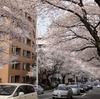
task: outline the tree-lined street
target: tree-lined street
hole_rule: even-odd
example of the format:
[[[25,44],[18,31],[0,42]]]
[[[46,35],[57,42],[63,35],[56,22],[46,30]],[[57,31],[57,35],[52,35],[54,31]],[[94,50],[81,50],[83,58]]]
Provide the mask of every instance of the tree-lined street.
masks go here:
[[[44,50],[43,49],[39,51],[39,67],[42,68],[41,71],[43,73],[42,69],[46,68],[45,69],[45,74],[47,74],[47,79],[50,83],[48,85],[56,83],[65,83],[74,82],[76,83],[77,81],[81,82],[94,80],[99,79],[100,75],[100,63],[100,57],[99,53],[100,49],[99,50],[100,36],[100,16],[99,18],[100,13],[100,9],[98,0],[87,0],[89,1],[83,0],[57,0],[53,1],[49,0],[41,0],[40,2],[41,6],[39,9],[38,13],[42,13],[43,17],[49,18],[51,23],[47,28],[47,33],[43,38],[47,43]],[[49,23],[48,20],[47,23]]]
[[[66,98],[71,99],[73,95],[73,99],[99,99],[100,88],[97,88],[98,86],[100,87],[100,0],[0,0],[0,83],[28,83],[35,87],[31,90],[34,92],[36,91],[39,99],[54,99],[59,97],[62,98]],[[20,95],[25,96],[25,88],[17,96],[12,94],[13,99],[22,99]],[[44,33],[41,33],[40,29],[44,31]],[[5,93],[3,97],[6,97]]]
[[[73,99],[99,99],[100,97],[100,88],[94,88],[94,89],[89,91],[85,93],[81,93],[83,94],[77,96],[73,96]],[[38,96],[39,99],[52,99],[52,91],[48,91],[43,94]]]

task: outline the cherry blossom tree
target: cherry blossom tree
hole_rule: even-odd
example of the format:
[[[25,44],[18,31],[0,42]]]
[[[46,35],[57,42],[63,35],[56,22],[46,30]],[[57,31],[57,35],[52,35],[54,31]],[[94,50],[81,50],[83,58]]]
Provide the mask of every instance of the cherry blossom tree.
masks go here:
[[[20,38],[30,38],[30,34],[34,35],[35,38],[36,33],[35,35],[36,29],[36,11],[34,7],[34,5],[36,2],[36,0],[0,0],[0,53],[1,59],[0,57],[1,62],[7,63],[7,61],[10,62],[10,60],[8,59],[3,59],[3,57],[1,57],[6,55],[4,54],[8,54],[7,51],[8,45],[12,43],[12,42],[16,40],[20,40]],[[13,57],[9,59],[13,60],[11,59],[16,59],[16,57],[14,56],[10,56]]]
[[[90,66],[92,65],[88,63],[83,61],[77,57],[74,57],[70,52],[61,50],[60,48],[59,51],[57,46],[54,47],[56,48],[54,48],[49,45],[48,47],[49,47],[45,54],[46,54],[45,56],[45,60],[47,65],[46,65],[43,67],[47,69],[47,71],[51,71],[51,74],[48,75],[56,75],[54,74],[58,73],[62,75],[62,81],[64,84],[66,76],[71,75],[73,76],[83,78],[81,77],[88,78],[98,78],[100,73],[99,74],[98,67],[96,67]],[[43,61],[43,56],[42,59]]]
[[[93,45],[88,44],[84,44],[87,46],[83,46],[79,49],[76,50],[79,51],[83,51],[87,49],[91,49],[95,48],[97,51],[97,53],[100,57],[99,53],[100,49],[99,51],[99,31],[100,21],[99,17],[100,11],[99,7],[93,2],[95,1],[91,1],[87,0],[89,1],[82,0],[76,1],[78,0],[59,0],[55,1],[51,0],[53,1],[47,0],[42,0],[42,1],[45,5],[47,4],[48,9],[49,7],[49,11],[51,7],[54,11],[57,11],[62,10],[64,14],[60,15],[63,17],[61,18],[62,17],[58,18],[62,21],[60,23],[56,23],[62,28],[66,28],[65,34],[66,32],[66,37],[74,40],[75,39],[81,39],[81,41],[83,40],[88,42],[92,44]],[[93,59],[94,55],[93,57],[90,58]],[[69,13],[70,15],[68,18]],[[63,34],[61,33],[60,33],[61,35]],[[94,10],[92,9],[95,8]],[[95,11],[95,15],[94,13]]]
[[[29,32],[33,32],[33,26],[37,25],[35,24],[36,20],[36,13],[33,7],[31,6],[35,3],[33,1],[29,0],[25,1],[27,0],[21,1],[23,0],[15,0],[17,1],[11,0],[1,0],[0,3],[0,17],[1,15],[0,19],[1,23],[0,21],[0,34],[4,35],[6,34],[10,34],[12,39],[13,38],[14,38],[22,36],[28,36]],[[34,13],[31,13],[32,12]]]
[[[100,16],[99,18],[100,13],[100,9],[96,3],[92,0],[77,0],[40,0],[43,4],[44,6],[42,7],[46,7],[45,12],[46,10],[49,15],[50,13],[50,11],[54,11],[56,13],[61,12],[61,14],[59,14],[59,18],[57,15],[55,21],[54,18],[51,18],[51,20],[55,23],[51,24],[49,31],[48,29],[49,37],[46,39],[48,39],[50,44],[49,45],[48,58],[46,59],[50,59],[46,62],[52,66],[55,72],[60,66],[61,68],[59,69],[63,71],[61,73],[65,75],[69,70],[72,74],[72,72],[77,75],[78,74],[82,75],[80,74],[83,72],[85,72],[85,74],[92,77],[94,74],[95,78],[97,76],[94,71],[96,71],[98,72],[98,76],[99,78],[99,73],[97,69],[98,69],[99,64],[100,48],[99,50],[100,36]],[[70,50],[71,51],[69,54],[65,54]],[[68,58],[71,64],[69,67]],[[89,63],[85,63],[83,62],[84,60],[88,62]],[[69,58],[69,55],[72,54],[71,58]],[[60,53],[63,52],[62,54],[57,54]],[[92,61],[90,64],[89,62],[92,60]],[[64,58],[61,57],[63,56]]]

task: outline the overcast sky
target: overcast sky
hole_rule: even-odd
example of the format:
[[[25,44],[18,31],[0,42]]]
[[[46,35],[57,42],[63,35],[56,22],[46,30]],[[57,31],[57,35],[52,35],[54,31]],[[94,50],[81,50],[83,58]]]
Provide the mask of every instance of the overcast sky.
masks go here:
[[[38,36],[40,36],[40,37],[47,33],[47,27],[50,25],[51,21],[50,23],[50,18],[47,18],[47,17],[43,19],[40,17],[38,17],[37,24],[37,31],[38,29],[37,33],[38,31]]]
[[[50,25],[52,21],[50,20],[55,19],[57,19],[61,14],[62,16],[63,11],[62,13],[62,9],[61,11],[56,10],[58,11],[51,10],[51,11],[48,12],[50,13],[45,12],[45,11],[41,11],[41,15],[39,16],[38,17],[37,24],[37,28],[38,36],[41,36],[47,33],[47,29],[49,25]],[[94,2],[94,0],[85,0],[88,2]],[[45,10],[45,7],[43,6],[41,7],[44,7],[44,10]],[[43,9],[42,8],[42,10],[43,10]],[[43,14],[43,15],[42,16],[42,14]]]

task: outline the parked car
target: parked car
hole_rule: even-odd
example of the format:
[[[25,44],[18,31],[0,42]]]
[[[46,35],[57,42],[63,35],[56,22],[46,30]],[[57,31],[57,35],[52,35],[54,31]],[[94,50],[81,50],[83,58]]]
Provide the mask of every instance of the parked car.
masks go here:
[[[0,99],[39,99],[37,97],[37,93],[36,93],[34,88],[33,85],[29,84],[24,84],[10,83],[0,83]]]
[[[80,93],[80,89],[78,85],[68,85],[66,86],[71,88],[74,95],[79,95]]]
[[[62,86],[61,87],[63,86],[66,87],[66,84],[59,84],[58,87]]]
[[[97,88],[100,88],[100,84],[99,85],[98,83]]]
[[[96,84],[98,85],[95,87],[100,88],[100,84]]]
[[[53,91],[52,97],[53,99],[60,98],[66,98],[64,99],[68,98],[66,99],[72,99],[73,95],[72,90],[71,88],[66,86],[67,85],[61,84],[59,84],[57,88]]]
[[[85,85],[83,84],[79,84],[80,92],[85,92],[86,90]]]
[[[89,86],[85,83],[87,82],[79,84],[84,87],[82,88],[86,89],[84,90],[87,91],[89,90]]]
[[[93,89],[94,84],[91,82],[86,82],[85,86],[86,85],[87,85],[89,90]]]
[[[34,85],[35,91],[36,89],[37,94],[44,94],[44,89],[39,85]]]

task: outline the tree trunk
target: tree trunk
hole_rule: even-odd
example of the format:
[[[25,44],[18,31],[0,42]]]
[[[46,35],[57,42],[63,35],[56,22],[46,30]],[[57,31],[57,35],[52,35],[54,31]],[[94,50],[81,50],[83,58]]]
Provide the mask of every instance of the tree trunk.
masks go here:
[[[99,6],[100,8],[100,0],[95,0],[95,1]]]
[[[62,75],[62,83],[65,84],[65,79],[66,75]]]
[[[98,47],[97,50],[99,57],[100,55],[100,47]]]

